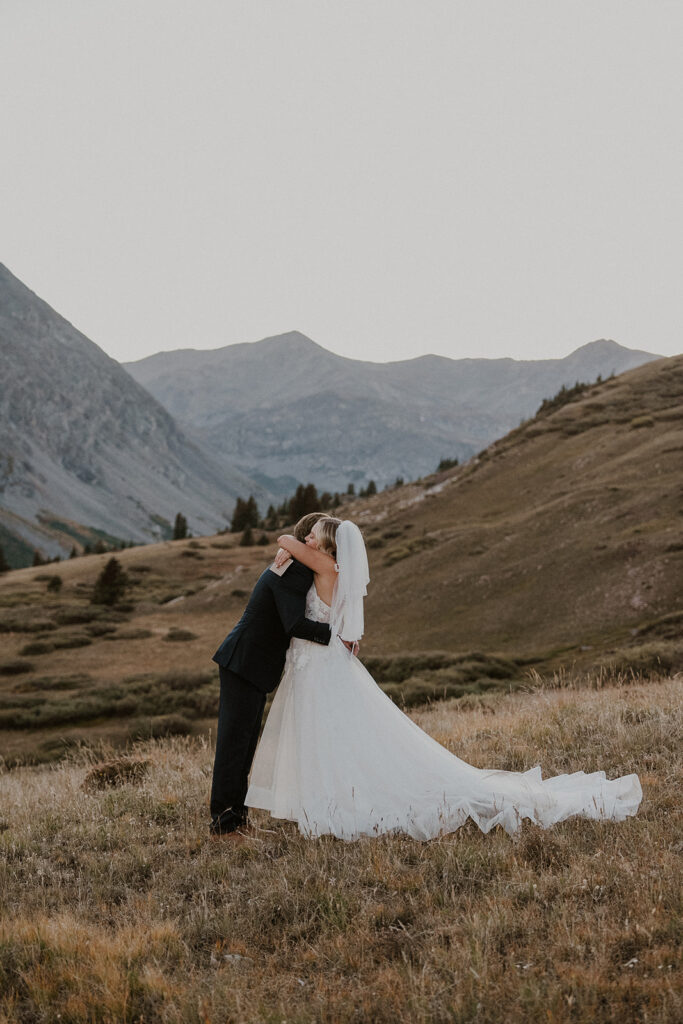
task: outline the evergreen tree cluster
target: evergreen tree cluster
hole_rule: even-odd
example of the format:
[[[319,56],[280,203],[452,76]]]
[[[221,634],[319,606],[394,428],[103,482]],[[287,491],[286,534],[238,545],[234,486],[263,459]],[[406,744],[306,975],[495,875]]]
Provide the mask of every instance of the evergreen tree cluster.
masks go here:
[[[260,521],[258,508],[256,500],[252,494],[246,501],[240,497],[237,498],[231,521],[231,532],[238,532],[244,530],[247,526],[254,527],[258,527]]]
[[[320,511],[325,512],[336,510],[343,504],[346,497],[354,497],[356,493],[354,484],[350,482],[345,495],[325,491],[319,493],[316,486],[312,483],[298,485],[294,494],[284,499],[280,506],[270,505],[264,518],[260,517],[256,500],[252,494],[247,500],[238,496],[231,522],[231,532],[245,532],[247,540],[242,539],[239,543],[247,546],[252,543],[264,544],[269,542],[263,533],[258,541],[253,538],[253,533],[247,533],[248,528],[274,531],[294,523],[307,514]],[[358,493],[362,497],[372,496],[377,493],[376,481],[372,480]]]

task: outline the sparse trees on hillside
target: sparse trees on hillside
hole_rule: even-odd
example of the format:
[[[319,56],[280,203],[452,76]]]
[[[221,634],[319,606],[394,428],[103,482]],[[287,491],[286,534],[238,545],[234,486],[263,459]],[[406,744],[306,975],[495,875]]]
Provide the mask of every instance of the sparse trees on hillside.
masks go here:
[[[108,561],[100,573],[95,583],[92,596],[91,603],[98,604],[113,605],[121,601],[125,593],[128,584],[129,578],[116,558],[112,557]]]
[[[458,458],[442,458],[439,463],[437,468],[437,472],[441,472],[458,466],[459,462]]]
[[[186,517],[182,513],[178,512],[175,518],[173,530],[173,540],[185,539],[188,535],[188,526]]]
[[[314,484],[310,483],[306,485],[299,484],[294,495],[289,502],[289,517],[292,522],[296,522],[304,515],[321,510],[321,505],[317,490]]]

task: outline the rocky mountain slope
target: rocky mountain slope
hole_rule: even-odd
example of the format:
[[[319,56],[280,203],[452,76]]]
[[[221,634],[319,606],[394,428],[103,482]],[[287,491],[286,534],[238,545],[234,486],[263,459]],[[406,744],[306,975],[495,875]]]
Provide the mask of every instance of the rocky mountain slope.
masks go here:
[[[606,339],[583,346],[564,359],[530,361],[474,359],[454,360],[434,355],[385,364],[346,359],[327,351],[296,330],[255,343],[228,346],[220,349],[164,352],[124,366],[185,426],[191,428],[211,450],[229,459],[276,494],[289,493],[298,481],[312,481],[330,491],[345,489],[349,480],[361,485],[372,478],[381,486],[398,478],[415,479],[433,470],[443,456],[465,460],[536,412],[542,400],[563,386],[620,373],[658,357],[649,353],[627,349]]]
[[[118,364],[0,265],[0,541],[18,565],[37,547],[46,556],[68,553],[73,543],[90,540],[99,533],[118,538],[147,541],[164,535],[178,510],[184,512],[193,531],[207,533],[223,526],[237,495],[255,487],[241,473],[214,456],[210,456],[181,430],[168,412]]]

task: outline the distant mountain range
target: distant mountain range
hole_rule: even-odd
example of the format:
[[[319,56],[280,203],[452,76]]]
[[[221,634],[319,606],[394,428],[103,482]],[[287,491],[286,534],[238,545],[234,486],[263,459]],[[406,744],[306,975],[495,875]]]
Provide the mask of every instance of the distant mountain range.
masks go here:
[[[561,360],[526,361],[473,359],[455,360],[431,355],[384,365],[338,357],[297,331],[251,343],[210,350],[178,350],[121,366],[0,265],[0,544],[12,565],[29,564],[36,549],[44,556],[63,555],[97,539],[145,541],[167,537],[176,513],[183,512],[193,533],[211,533],[227,524],[236,496],[254,494],[262,507],[292,492],[300,481],[334,492],[374,480],[380,487],[401,477],[409,481],[433,471],[442,457],[467,459],[536,411],[541,401],[565,385],[618,373],[660,357],[647,352],[628,350],[612,341],[594,341]]]
[[[345,358],[329,352],[304,335],[294,331],[254,343],[233,345],[213,350],[186,349],[162,353],[124,365],[128,372],[209,450],[239,467],[244,473],[278,496],[291,492],[300,480],[333,491],[345,489],[349,481],[361,486],[373,478],[380,487],[400,477],[414,479],[433,471],[443,456],[465,460],[536,412],[543,399],[578,381],[592,382],[660,358],[652,353],[627,349],[612,341],[600,340],[584,345],[565,358],[531,361],[507,359],[452,359],[431,355],[390,363],[374,363]]]
[[[36,548],[45,556],[68,553],[72,545],[93,542],[97,538],[144,541],[166,537],[177,511],[183,511],[193,532],[208,533],[225,525],[237,495],[254,489],[254,483],[221,459],[208,454],[181,430],[169,412],[112,359],[37,296],[0,264],[0,543],[13,564],[26,564]]]

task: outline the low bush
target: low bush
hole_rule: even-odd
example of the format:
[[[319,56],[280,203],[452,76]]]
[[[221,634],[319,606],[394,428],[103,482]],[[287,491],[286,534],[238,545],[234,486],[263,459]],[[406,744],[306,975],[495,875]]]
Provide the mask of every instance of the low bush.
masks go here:
[[[164,641],[171,642],[188,642],[197,639],[197,635],[188,630],[176,627],[172,627],[169,631],[163,638]]]
[[[140,784],[147,775],[151,764],[150,759],[138,759],[127,757],[118,757],[104,763],[93,766],[88,772],[82,784],[83,789],[91,792],[128,784]]]
[[[38,640],[36,641],[30,642],[20,649],[20,655],[40,655],[49,653],[55,650],[55,644],[51,642]]]
[[[93,641],[91,637],[83,634],[60,637],[55,635],[53,642],[56,649],[74,649],[91,645]]]
[[[29,661],[15,660],[0,663],[0,676],[12,676],[27,673],[33,671],[34,666]]]

